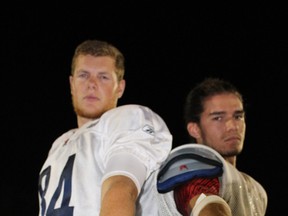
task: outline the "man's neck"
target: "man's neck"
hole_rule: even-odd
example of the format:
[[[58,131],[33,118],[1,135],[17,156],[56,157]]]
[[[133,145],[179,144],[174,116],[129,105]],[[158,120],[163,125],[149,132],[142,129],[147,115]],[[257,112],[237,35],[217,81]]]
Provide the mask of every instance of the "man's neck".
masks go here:
[[[224,157],[224,159],[235,167],[236,167],[236,158],[237,160],[236,156],[233,156],[229,157]]]

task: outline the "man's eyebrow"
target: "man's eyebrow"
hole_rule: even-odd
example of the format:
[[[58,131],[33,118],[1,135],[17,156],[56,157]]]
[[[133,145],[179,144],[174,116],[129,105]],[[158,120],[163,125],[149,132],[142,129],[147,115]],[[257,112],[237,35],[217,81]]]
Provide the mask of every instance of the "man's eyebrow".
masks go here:
[[[99,71],[98,75],[99,74],[111,74],[107,71]]]
[[[208,114],[209,116],[222,115],[226,113],[226,111],[215,111],[213,112],[212,112]],[[236,114],[245,114],[245,112],[242,108],[241,110],[237,110],[233,113]]]
[[[79,73],[90,73],[88,71],[83,69],[78,69],[80,70],[77,70],[74,72]]]
[[[227,113],[224,111],[215,111],[210,113],[207,115],[212,116],[219,115]]]
[[[233,113],[238,114],[244,114],[245,112],[242,108],[241,110],[237,110]]]

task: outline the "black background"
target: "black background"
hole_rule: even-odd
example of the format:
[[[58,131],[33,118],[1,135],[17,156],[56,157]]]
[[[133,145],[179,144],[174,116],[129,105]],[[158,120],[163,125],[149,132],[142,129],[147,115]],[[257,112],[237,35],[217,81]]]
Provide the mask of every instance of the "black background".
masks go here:
[[[118,104],[137,103],[149,106],[163,117],[174,136],[174,146],[188,142],[188,138],[182,118],[182,109],[185,96],[194,85],[206,77],[215,76],[229,80],[236,85],[243,94],[247,105],[247,135],[243,153],[238,157],[237,168],[255,177],[266,188],[268,195],[268,206],[267,215],[283,215],[285,211],[287,189],[286,185],[287,157],[287,97],[286,93],[288,64],[287,63],[288,39],[286,31],[288,18],[286,7],[275,2],[254,1],[246,4],[242,2],[234,3],[221,1],[196,3],[166,2],[111,2],[103,3],[97,1],[90,4],[86,2],[64,6],[56,5],[17,5],[2,7],[0,26],[1,77],[0,81],[1,101],[1,183],[1,212],[8,212],[4,215],[14,216],[25,215],[30,216],[38,214],[38,202],[37,198],[38,174],[54,139],[67,130],[76,126],[76,120],[71,104],[69,85],[70,64],[75,47],[84,40],[97,38],[111,42],[123,52],[126,58],[126,72],[125,77],[127,84],[125,94]]]

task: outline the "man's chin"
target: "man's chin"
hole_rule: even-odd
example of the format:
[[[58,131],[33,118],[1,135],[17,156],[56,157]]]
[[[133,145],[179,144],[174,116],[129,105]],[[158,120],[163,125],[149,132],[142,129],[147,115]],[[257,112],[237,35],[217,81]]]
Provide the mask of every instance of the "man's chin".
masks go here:
[[[76,112],[77,116],[79,116],[83,118],[92,119],[96,119],[100,117],[103,113],[104,112],[99,112],[98,110],[97,113],[94,109],[94,111],[87,111],[81,110],[77,110]]]

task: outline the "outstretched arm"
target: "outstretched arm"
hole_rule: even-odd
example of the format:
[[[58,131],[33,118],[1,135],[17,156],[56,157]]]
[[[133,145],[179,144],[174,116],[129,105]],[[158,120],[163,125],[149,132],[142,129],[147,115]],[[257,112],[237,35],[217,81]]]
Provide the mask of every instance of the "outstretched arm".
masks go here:
[[[177,186],[174,190],[174,197],[177,208],[180,213],[185,216],[232,216],[231,211],[229,205],[218,195],[219,191],[219,182],[217,177],[215,178],[202,178],[194,179],[187,183],[182,185]]]
[[[101,197],[102,199],[100,216],[116,216],[114,215],[122,216],[120,215],[127,216],[135,216],[135,205],[138,193],[137,188],[134,182],[129,178],[125,176],[117,175],[119,176],[114,176],[110,177],[103,182],[102,189]]]
[[[190,216],[232,216],[231,210],[228,204],[220,197],[216,195],[211,195],[200,194],[202,195],[197,195],[190,200],[189,205],[189,209],[192,209]]]

